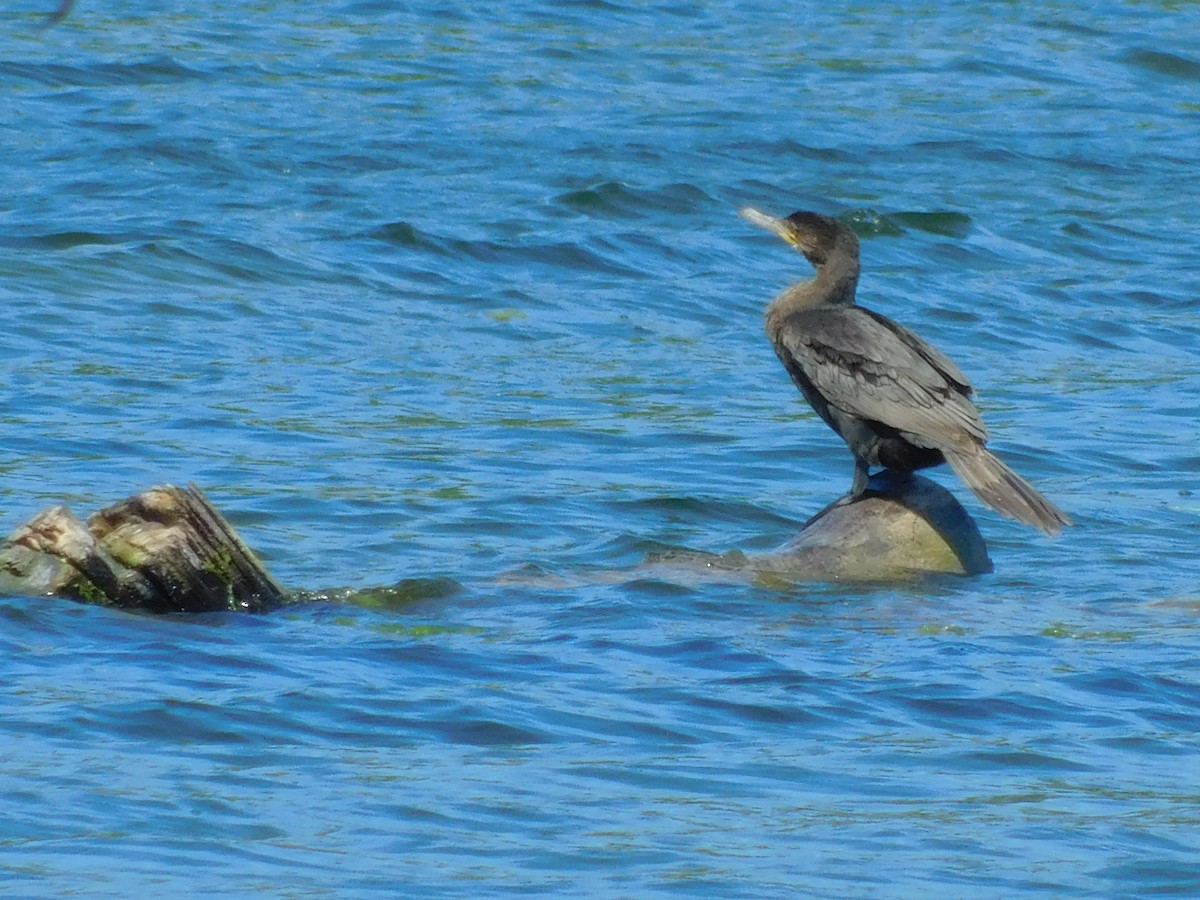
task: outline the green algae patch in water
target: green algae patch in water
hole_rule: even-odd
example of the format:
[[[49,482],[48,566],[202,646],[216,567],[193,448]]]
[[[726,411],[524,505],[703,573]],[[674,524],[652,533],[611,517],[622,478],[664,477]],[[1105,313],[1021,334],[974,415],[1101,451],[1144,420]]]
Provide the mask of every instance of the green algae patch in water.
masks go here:
[[[486,314],[488,317],[502,324],[517,321],[528,318],[528,314],[522,310],[511,308],[489,310]]]
[[[1137,636],[1135,632],[1119,630],[1096,630],[1076,629],[1064,623],[1054,623],[1039,632],[1042,636],[1060,639],[1113,642],[1122,642],[1135,640]]]
[[[319,602],[340,603],[370,609],[401,609],[420,601],[448,599],[461,592],[462,585],[453,579],[442,577],[404,579],[391,586],[362,589],[343,589],[297,593],[297,602]]]
[[[917,634],[924,636],[936,636],[940,635],[963,636],[973,633],[974,629],[970,629],[961,625],[949,624],[928,623],[917,627]]]
[[[408,625],[400,623],[379,623],[371,626],[371,630],[381,634],[404,637],[423,638],[450,634],[465,635],[478,635],[483,633],[485,629],[475,626],[458,626],[429,624],[419,625]]]

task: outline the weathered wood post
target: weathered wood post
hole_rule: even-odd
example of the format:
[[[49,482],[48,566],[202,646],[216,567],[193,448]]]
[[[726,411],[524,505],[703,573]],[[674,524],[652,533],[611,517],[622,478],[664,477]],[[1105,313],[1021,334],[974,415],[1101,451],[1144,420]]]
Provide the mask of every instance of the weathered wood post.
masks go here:
[[[85,524],[65,506],[49,507],[18,528],[0,547],[0,593],[52,596],[155,612],[198,612],[224,610],[266,611],[287,602],[288,595],[198,487],[157,486],[96,513]]]

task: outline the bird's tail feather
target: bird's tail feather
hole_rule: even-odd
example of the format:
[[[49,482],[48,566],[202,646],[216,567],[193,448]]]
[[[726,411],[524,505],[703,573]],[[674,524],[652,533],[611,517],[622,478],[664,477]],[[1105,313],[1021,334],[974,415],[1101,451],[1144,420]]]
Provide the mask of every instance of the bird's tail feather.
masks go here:
[[[1049,535],[1057,535],[1063,526],[1072,524],[1068,516],[983,446],[966,451],[943,450],[947,461],[961,480],[986,504],[1001,514],[1037,528]]]

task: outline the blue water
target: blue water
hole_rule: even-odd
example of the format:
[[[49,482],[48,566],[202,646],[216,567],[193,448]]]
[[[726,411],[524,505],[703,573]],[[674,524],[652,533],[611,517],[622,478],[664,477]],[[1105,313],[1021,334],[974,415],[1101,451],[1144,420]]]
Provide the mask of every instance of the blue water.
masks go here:
[[[50,1],[19,0],[0,22],[0,531],[59,501],[83,514],[159,482],[198,482],[286,586],[325,593],[269,616],[152,617],[28,596],[0,599],[0,891],[7,896],[424,896],[769,897],[1086,896],[1200,892],[1200,565],[1197,560],[1200,294],[1196,167],[1200,136],[1200,7],[1171,3],[882,5],[562,3],[147,3],[81,1],[61,26],[39,28]],[[995,448],[1078,522],[1055,542],[992,513],[943,473],[987,538],[996,573],[894,588],[675,580],[636,569],[647,553],[774,549],[850,484],[850,456],[793,389],[761,332],[761,306],[806,263],[735,216],[745,203],[779,213],[810,207],[854,220],[864,238],[862,300],[943,346],[974,380]]]

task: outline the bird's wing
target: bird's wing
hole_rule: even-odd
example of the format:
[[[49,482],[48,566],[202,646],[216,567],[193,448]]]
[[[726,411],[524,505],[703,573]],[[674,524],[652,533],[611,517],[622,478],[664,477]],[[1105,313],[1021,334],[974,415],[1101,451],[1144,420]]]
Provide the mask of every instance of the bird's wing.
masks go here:
[[[841,307],[834,309],[801,311],[790,316],[779,333],[782,347],[829,404],[859,418],[879,422],[921,439],[933,447],[954,447],[966,439],[986,441],[987,431],[969,396],[970,386],[958,368],[921,338],[886,318],[857,307]]]
[[[957,385],[965,395],[969,396],[974,392],[968,379],[953,362],[936,348],[899,323],[866,308],[858,308],[870,318],[896,333],[896,335],[950,381]]]

